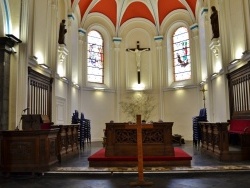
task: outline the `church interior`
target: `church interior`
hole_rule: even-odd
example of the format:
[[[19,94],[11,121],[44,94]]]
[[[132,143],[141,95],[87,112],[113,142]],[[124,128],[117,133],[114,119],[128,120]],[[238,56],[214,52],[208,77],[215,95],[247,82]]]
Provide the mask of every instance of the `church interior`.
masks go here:
[[[0,0],[0,160],[1,178],[7,187],[15,186],[21,178],[19,173],[40,173],[47,183],[53,179],[58,183],[57,176],[65,175],[67,180],[77,173],[82,174],[90,181],[89,187],[124,187],[119,182],[127,185],[126,179],[133,179],[138,169],[137,186],[145,186],[147,182],[143,177],[143,169],[154,182],[152,187],[176,187],[172,183],[168,185],[156,173],[167,174],[173,182],[178,180],[173,174],[183,174],[183,171],[201,175],[215,168],[216,172],[223,172],[222,180],[225,186],[233,175],[250,186],[250,181],[246,178],[250,171],[250,34],[250,0],[92,0]],[[110,182],[93,186],[98,173],[104,173],[103,179]],[[120,171],[119,181],[115,176],[106,176],[105,172],[117,174]],[[103,150],[102,160],[93,155]],[[199,185],[199,178],[196,178],[189,186]],[[232,187],[242,185],[236,180]],[[185,175],[185,181],[191,177]],[[163,182],[157,185],[158,180]]]

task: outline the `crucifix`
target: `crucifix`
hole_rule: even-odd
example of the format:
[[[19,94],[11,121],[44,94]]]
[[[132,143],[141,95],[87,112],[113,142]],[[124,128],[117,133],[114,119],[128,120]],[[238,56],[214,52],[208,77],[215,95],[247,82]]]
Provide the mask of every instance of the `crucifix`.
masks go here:
[[[136,124],[135,126],[131,125],[128,125],[124,128],[131,129],[136,129],[137,131],[137,149],[138,167],[138,181],[136,182],[131,182],[130,185],[133,186],[139,186],[143,185],[146,186],[154,184],[152,182],[148,182],[144,181],[143,170],[143,152],[142,135],[142,130],[141,115],[137,115],[136,118],[137,119]],[[153,128],[153,125],[151,124],[143,124],[143,129],[146,129]]]
[[[135,53],[136,57],[137,71],[138,80],[138,84],[140,84],[140,65],[141,57],[140,57],[142,52],[147,51],[151,50],[149,49],[151,48],[140,48],[140,45],[138,40],[137,43],[137,47],[135,48],[129,48],[125,50],[129,52]]]
[[[203,93],[204,108],[205,108],[205,91],[208,91],[206,90],[205,90],[204,85],[200,91]]]

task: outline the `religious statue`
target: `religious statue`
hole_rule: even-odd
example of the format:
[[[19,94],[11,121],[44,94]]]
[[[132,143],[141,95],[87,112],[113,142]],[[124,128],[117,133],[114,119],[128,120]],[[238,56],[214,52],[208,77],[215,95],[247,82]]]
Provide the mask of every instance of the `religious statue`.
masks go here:
[[[140,48],[139,41],[137,41],[137,47],[135,48],[126,49],[126,51],[130,52],[135,53],[136,57],[137,70],[138,80],[138,84],[140,84],[140,65],[141,57],[141,53],[145,51],[149,51],[151,49],[149,48]]]
[[[60,24],[59,33],[58,43],[61,44],[65,44],[64,38],[65,40],[65,34],[67,33],[67,29],[65,29],[66,24],[65,26],[65,21],[64,18]]]
[[[140,57],[142,52],[147,51],[149,51],[149,48],[146,48],[142,50],[136,49],[135,50],[127,49],[127,51],[134,53],[135,53],[136,57],[137,69],[137,71],[140,71],[140,62],[141,58]]]
[[[212,39],[215,38],[219,38],[219,24],[218,15],[218,11],[217,11],[215,6],[212,6],[211,9],[213,13],[212,13],[210,17],[212,29],[213,35]]]

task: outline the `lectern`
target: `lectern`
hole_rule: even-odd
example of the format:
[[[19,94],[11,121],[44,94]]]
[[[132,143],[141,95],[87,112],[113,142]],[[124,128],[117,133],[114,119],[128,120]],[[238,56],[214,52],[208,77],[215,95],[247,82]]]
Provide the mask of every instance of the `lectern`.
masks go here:
[[[25,130],[35,130],[46,129],[50,129],[50,127],[52,123],[50,121],[48,116],[47,115],[35,114],[30,114],[28,115],[22,115],[22,129]]]

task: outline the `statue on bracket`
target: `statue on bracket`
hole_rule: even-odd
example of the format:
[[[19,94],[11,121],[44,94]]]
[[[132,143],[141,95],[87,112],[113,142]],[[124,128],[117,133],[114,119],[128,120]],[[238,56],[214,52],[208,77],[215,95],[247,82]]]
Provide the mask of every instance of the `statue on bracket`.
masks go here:
[[[63,19],[60,24],[59,33],[58,43],[61,44],[65,44],[65,40],[64,42],[65,38],[65,34],[67,33],[67,29],[65,28],[66,24],[65,26],[65,20]]]
[[[215,6],[213,6],[211,7],[212,13],[210,17],[212,29],[213,35],[212,39],[215,38],[219,38],[219,23],[218,16],[218,12]]]

